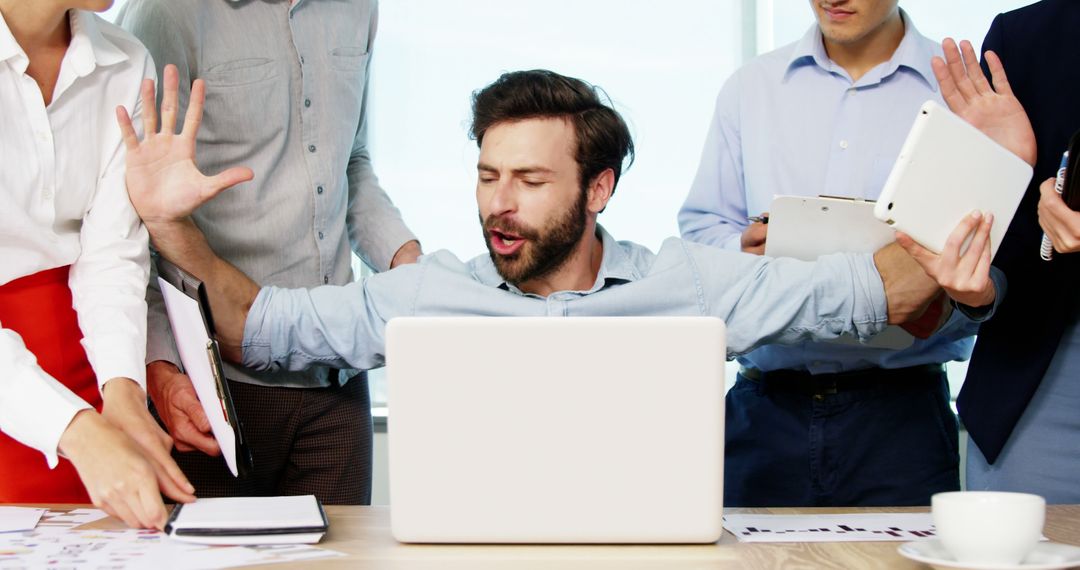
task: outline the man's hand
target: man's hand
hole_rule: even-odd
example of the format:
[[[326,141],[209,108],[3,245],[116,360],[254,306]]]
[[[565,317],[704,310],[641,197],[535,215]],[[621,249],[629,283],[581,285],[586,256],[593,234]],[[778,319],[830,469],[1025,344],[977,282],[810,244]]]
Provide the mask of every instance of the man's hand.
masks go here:
[[[965,40],[961,42],[959,50],[954,40],[946,38],[942,45],[946,60],[935,56],[932,60],[932,68],[941,88],[942,96],[951,110],[995,141],[1026,161],[1029,165],[1034,165],[1036,158],[1036,141],[1031,124],[1022,106],[1013,93],[1000,60],[993,51],[986,51],[985,57],[993,82],[993,87],[984,76],[971,43]]]
[[[127,151],[126,183],[133,206],[149,228],[152,224],[182,222],[201,205],[229,187],[254,178],[251,169],[234,167],[210,178],[202,174],[194,163],[196,135],[202,118],[205,87],[201,79],[192,84],[189,103],[182,132],[176,136],[175,128],[178,105],[178,75],[175,65],[165,66],[161,110],[161,130],[158,130],[154,81],[147,79],[143,81],[140,96],[143,108],[144,139],[139,142],[127,111],[121,106],[115,110]]]
[[[190,502],[195,500],[194,488],[171,457],[172,439],[162,431],[147,409],[146,404],[146,394],[135,381],[127,378],[114,378],[105,383],[102,393],[104,403],[101,415],[112,425],[121,431],[137,444],[144,457],[148,460],[162,492],[178,502]]]
[[[418,241],[414,240],[410,240],[401,246],[392,259],[390,265],[390,270],[400,265],[415,263],[423,253],[422,249]]]
[[[941,254],[936,254],[924,248],[907,235],[897,231],[897,241],[923,269],[926,273],[938,283],[952,299],[959,303],[973,307],[981,307],[993,303],[996,297],[996,291],[989,274],[991,262],[990,243],[990,231],[994,216],[974,212],[962,220],[950,235]],[[967,250],[961,254],[961,249],[970,235],[971,239]]]
[[[89,494],[93,504],[132,527],[163,529],[167,517],[165,508],[159,493],[154,469],[129,438],[93,410],[82,410],[76,414],[62,435],[59,446],[60,452],[72,462]]]
[[[768,225],[762,222],[752,222],[741,235],[740,242],[741,250],[745,252],[760,255],[764,254]],[[766,212],[760,216],[767,219],[768,213]]]
[[[932,300],[940,293],[940,288],[936,282],[927,275],[915,260],[894,242],[878,250],[874,255],[874,261],[882,280],[886,295],[888,319],[888,324],[901,324],[918,319],[923,316]]]
[[[213,252],[204,236],[189,216],[201,205],[232,185],[252,179],[251,169],[234,167],[212,177],[204,176],[194,163],[196,136],[202,116],[205,87],[200,79],[193,83],[183,129],[180,135],[175,134],[178,93],[178,78],[175,66],[167,65],[164,71],[161,130],[157,130],[157,115],[153,81],[144,80],[141,92],[145,137],[139,141],[124,107],[117,107],[117,117],[127,150],[126,181],[131,202],[142,219],[159,253],[203,281],[206,286],[223,356],[236,361],[242,357],[241,345],[247,312],[259,291],[258,285]]]
[[[1051,178],[1045,181],[1040,188],[1041,195],[1038,207],[1039,224],[1052,243],[1055,251],[1062,253],[1069,253],[1080,251],[1080,213],[1069,208],[1054,188],[1055,179]]]
[[[190,379],[187,375],[180,372],[174,364],[166,361],[156,361],[147,365],[147,380],[148,392],[156,407],[158,414],[167,427],[177,450],[187,452],[198,450],[212,456],[218,456],[221,452],[219,444],[213,436],[209,421],[203,409]]]

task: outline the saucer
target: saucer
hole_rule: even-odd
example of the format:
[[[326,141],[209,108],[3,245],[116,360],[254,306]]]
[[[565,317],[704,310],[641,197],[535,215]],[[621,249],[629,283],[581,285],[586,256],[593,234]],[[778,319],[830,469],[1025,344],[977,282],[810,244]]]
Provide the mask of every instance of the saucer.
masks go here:
[[[956,561],[943,545],[939,539],[928,539],[928,540],[909,542],[902,545],[898,548],[900,554],[910,559],[927,564],[936,569],[997,570],[1059,570],[1080,566],[1080,547],[1057,543],[1047,542],[1039,542],[1020,564],[1008,564],[964,563]]]

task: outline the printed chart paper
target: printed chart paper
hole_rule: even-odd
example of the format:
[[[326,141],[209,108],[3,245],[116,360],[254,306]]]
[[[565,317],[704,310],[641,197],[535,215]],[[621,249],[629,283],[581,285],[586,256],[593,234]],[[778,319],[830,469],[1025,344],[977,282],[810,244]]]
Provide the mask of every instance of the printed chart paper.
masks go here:
[[[84,509],[55,510],[35,509],[44,514],[35,530],[0,534],[0,570],[39,568],[61,568],[125,570],[151,568],[155,570],[186,569],[210,569],[278,563],[294,563],[343,556],[341,552],[305,545],[271,545],[214,547],[178,542],[155,530],[118,529],[78,530],[72,528],[107,517],[100,509]]]
[[[935,538],[935,530],[930,513],[872,513],[865,514],[781,515],[754,515],[732,514],[724,517],[724,528],[743,542],[812,542],[909,541]]]

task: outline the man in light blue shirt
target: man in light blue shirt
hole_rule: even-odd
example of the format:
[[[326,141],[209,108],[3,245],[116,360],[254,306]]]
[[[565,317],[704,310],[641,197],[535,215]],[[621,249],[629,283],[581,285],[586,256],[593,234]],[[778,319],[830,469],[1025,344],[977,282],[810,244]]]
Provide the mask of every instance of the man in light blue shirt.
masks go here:
[[[828,195],[876,200],[920,106],[927,100],[942,102],[930,63],[941,48],[920,34],[896,0],[812,1],[818,22],[797,42],[758,57],[736,72],[721,89],[696,178],[678,217],[685,239],[758,254],[763,252],[768,224],[748,224],[748,216],[767,212],[774,195]],[[942,332],[900,350],[808,341],[791,346],[766,346],[739,358],[744,370],[728,396],[726,481],[728,506],[926,505],[934,492],[959,489],[957,423],[949,405],[948,387],[941,363],[969,357],[976,324],[954,319]]]
[[[305,289],[262,288],[215,254],[188,215],[223,189],[253,176],[249,170],[235,167],[213,177],[203,177],[189,159],[197,126],[175,135],[171,124],[137,142],[129,123],[121,122],[129,148],[127,183],[133,204],[143,217],[159,252],[205,281],[224,356],[260,370],[302,369],[315,364],[367,369],[383,365],[385,324],[394,317],[415,315],[546,316],[663,315],[712,315],[727,321],[729,350],[739,354],[762,342],[792,342],[847,333],[866,339],[888,324],[918,319],[939,288],[896,243],[870,255],[836,254],[813,263],[790,260],[772,260],[670,238],[656,254],[636,244],[616,241],[596,223],[597,215],[608,204],[633,144],[624,120],[588,84],[547,71],[510,72],[474,96],[473,135],[480,145],[476,198],[489,255],[464,262],[445,251],[426,256],[415,266],[398,268],[349,285]],[[997,296],[987,269],[972,261],[987,250],[991,220],[971,216],[958,225],[956,237],[974,232],[972,244],[956,266],[939,263],[958,251],[946,252],[927,270],[945,283],[956,302],[989,309]],[[194,83],[188,123],[196,126],[203,85]],[[166,67],[166,91],[174,69]]]

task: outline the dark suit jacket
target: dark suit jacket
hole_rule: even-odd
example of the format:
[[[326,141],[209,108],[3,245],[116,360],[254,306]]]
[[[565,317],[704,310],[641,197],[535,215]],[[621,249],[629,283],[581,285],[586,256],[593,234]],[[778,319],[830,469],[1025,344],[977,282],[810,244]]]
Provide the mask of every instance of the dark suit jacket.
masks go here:
[[[1080,10],[1080,0],[1044,0],[1033,5],[996,16],[982,46],[1000,55],[1012,89],[1029,115],[1037,137],[1038,155],[1031,183],[993,263],[1006,274],[1009,289],[995,316],[982,326],[957,406],[971,437],[989,462],[994,462],[1038,386],[1056,350],[1070,314],[1069,308],[1080,296],[1080,254],[1056,255],[1051,263],[1041,260],[1038,251],[1042,235],[1037,216],[1040,183],[1055,174],[1071,135],[1080,127]]]

